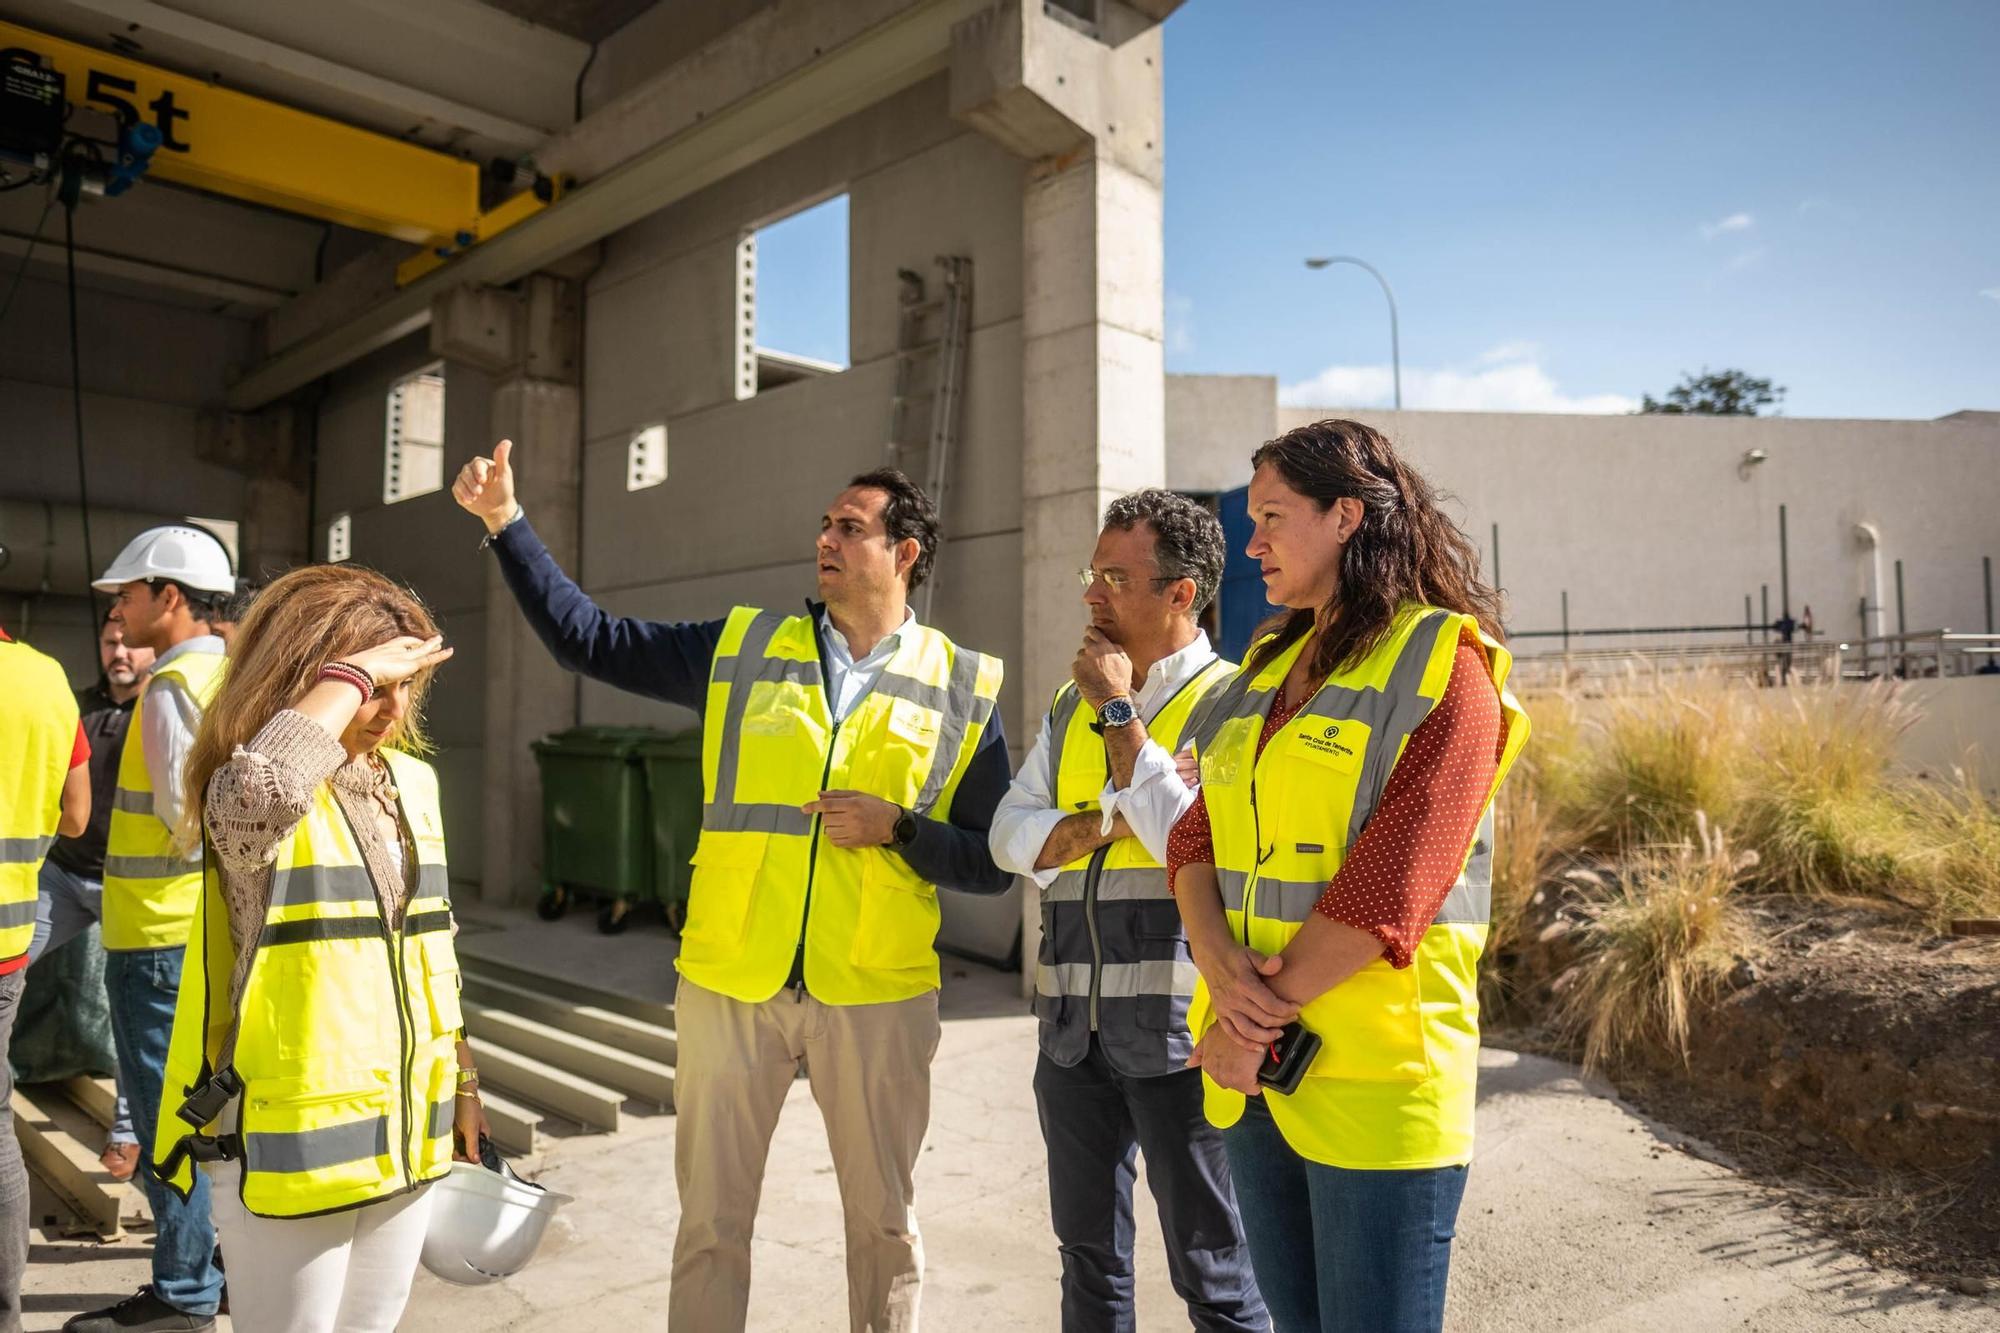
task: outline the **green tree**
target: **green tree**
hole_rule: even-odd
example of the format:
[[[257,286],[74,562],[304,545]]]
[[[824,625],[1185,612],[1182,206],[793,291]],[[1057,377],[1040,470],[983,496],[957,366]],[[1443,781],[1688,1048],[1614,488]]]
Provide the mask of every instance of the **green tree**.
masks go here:
[[[1667,392],[1664,401],[1645,395],[1638,412],[1649,414],[1758,415],[1761,410],[1780,404],[1787,389],[1774,385],[1771,380],[1752,376],[1741,370],[1710,371],[1705,368],[1699,376],[1684,373],[1680,383]]]

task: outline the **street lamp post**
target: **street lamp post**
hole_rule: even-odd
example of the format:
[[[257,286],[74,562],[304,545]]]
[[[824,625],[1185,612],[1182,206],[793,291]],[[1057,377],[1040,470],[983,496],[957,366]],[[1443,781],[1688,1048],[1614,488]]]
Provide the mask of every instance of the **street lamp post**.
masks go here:
[[[1331,256],[1327,257],[1310,257],[1305,260],[1307,268],[1318,270],[1338,264],[1349,264],[1359,267],[1374,277],[1384,292],[1389,307],[1392,357],[1392,372],[1394,391],[1394,405],[1397,410],[1402,410],[1398,316],[1396,302],[1390,284],[1379,270],[1364,260],[1350,256]]]

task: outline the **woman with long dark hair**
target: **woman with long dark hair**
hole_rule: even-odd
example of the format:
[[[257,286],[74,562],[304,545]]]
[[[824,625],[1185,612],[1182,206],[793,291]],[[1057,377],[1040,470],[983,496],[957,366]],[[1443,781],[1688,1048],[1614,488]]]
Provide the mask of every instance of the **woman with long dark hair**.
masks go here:
[[[1451,1240],[1471,1152],[1478,1044],[1476,970],[1490,910],[1491,802],[1529,727],[1506,687],[1511,658],[1501,643],[1497,594],[1478,579],[1476,551],[1382,434],[1355,421],[1329,420],[1294,429],[1255,452],[1248,554],[1259,561],[1269,601],[1285,609],[1264,627],[1247,661],[1199,720],[1201,796],[1173,831],[1168,865],[1202,982],[1190,1013],[1211,1121],[1222,1127],[1256,1275],[1279,1330],[1433,1330],[1441,1327]]]

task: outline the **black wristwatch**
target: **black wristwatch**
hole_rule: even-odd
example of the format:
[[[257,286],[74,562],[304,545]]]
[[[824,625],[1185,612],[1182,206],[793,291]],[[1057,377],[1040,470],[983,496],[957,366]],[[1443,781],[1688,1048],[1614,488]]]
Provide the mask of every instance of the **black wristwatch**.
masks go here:
[[[913,842],[917,834],[917,819],[912,811],[905,809],[900,814],[894,825],[889,846],[898,851],[905,849]]]

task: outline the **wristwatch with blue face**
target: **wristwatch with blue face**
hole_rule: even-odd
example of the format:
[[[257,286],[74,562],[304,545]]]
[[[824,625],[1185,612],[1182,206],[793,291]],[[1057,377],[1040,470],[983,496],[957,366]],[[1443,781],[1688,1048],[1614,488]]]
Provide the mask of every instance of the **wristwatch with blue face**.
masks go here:
[[[1123,695],[1111,699],[1098,709],[1097,718],[1101,728],[1121,727],[1129,725],[1137,720],[1136,711],[1131,700]]]

